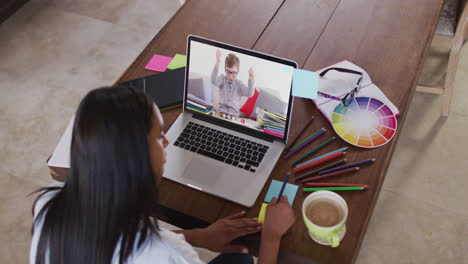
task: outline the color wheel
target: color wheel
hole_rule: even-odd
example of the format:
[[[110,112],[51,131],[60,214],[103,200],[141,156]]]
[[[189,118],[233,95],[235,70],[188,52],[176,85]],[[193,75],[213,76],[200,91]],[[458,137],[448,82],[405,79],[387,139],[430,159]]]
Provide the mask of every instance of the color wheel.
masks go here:
[[[384,145],[392,139],[397,129],[397,121],[394,114],[387,105],[374,98],[364,97],[355,97],[348,107],[346,107],[341,103],[337,105],[332,114],[332,125],[337,134],[345,141],[356,146],[366,148],[374,148]]]

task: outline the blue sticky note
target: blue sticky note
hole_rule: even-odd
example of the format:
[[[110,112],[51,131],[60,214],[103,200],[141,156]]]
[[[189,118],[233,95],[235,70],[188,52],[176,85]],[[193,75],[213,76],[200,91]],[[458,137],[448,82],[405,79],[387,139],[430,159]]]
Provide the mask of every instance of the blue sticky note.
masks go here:
[[[273,197],[277,197],[279,195],[283,182],[278,181],[276,180],[272,180],[272,181],[269,188],[264,200],[265,203],[269,203]],[[295,185],[287,183],[283,192],[283,195],[285,195],[288,197],[288,201],[291,206],[292,206],[298,187],[299,186]]]
[[[316,99],[317,97],[319,78],[318,74],[314,72],[300,69],[294,69],[293,75],[292,90],[292,96],[299,97],[311,99]]]

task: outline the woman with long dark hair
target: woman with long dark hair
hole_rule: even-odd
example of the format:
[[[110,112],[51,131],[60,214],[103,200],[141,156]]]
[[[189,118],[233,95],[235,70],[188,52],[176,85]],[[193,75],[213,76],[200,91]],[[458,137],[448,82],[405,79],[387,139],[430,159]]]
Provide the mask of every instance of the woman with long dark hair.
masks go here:
[[[243,212],[218,221],[206,228],[172,232],[158,227],[157,219],[158,185],[162,178],[165,159],[165,148],[169,143],[163,131],[163,119],[157,107],[149,96],[140,91],[131,88],[121,87],[113,88],[107,87],[93,90],[87,94],[81,102],[75,116],[71,147],[71,165],[70,174],[63,186],[50,186],[41,189],[33,207],[34,223],[30,259],[30,263],[159,263],[201,263],[200,259],[192,246],[204,247],[219,252],[230,252],[247,253],[247,248],[239,245],[231,245],[231,241],[241,236],[261,231],[261,224],[254,218],[246,218]],[[294,222],[294,213],[283,196],[280,202],[268,207],[263,228],[259,263],[274,263],[278,252],[280,239]],[[251,256],[243,254],[221,254],[213,263],[228,261],[251,263]]]

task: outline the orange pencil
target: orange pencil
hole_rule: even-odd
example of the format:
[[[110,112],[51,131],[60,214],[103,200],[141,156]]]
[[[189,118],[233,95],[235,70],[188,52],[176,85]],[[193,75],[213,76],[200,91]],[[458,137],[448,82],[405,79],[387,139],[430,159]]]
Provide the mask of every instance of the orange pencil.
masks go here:
[[[334,159],[338,157],[342,156],[347,152],[337,152],[333,154],[322,158],[299,167],[294,168],[294,173],[297,173],[308,169],[318,165]]]
[[[357,171],[361,168],[357,167],[352,167],[354,168],[351,168],[335,172],[320,176],[315,177],[302,181],[302,183],[305,183],[314,181],[330,177],[335,176],[346,173],[351,172]]]
[[[308,182],[304,184],[308,187],[360,187],[367,188],[368,186],[369,185],[359,184],[351,184],[333,183],[314,183]]]

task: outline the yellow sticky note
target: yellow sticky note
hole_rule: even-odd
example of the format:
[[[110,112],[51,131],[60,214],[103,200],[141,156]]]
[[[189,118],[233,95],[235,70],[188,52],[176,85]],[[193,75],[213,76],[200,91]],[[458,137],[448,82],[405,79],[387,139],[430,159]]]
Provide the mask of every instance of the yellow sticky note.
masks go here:
[[[269,205],[266,203],[262,203],[261,209],[259,214],[258,217],[258,221],[262,222],[263,224],[264,220],[266,211],[266,207]]]
[[[167,68],[171,70],[179,68],[187,66],[186,65],[186,56],[180,54],[176,54],[175,56],[167,67]]]

